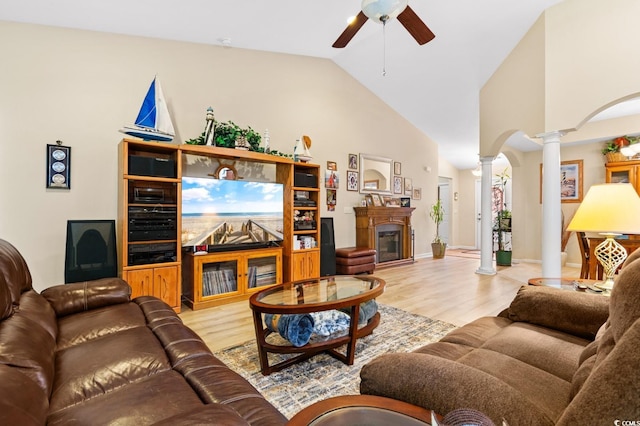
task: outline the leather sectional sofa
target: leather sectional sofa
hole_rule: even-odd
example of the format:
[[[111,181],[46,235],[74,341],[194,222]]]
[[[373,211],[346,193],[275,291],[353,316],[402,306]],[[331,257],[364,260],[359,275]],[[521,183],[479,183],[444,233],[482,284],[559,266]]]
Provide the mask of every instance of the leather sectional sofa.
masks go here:
[[[130,289],[126,282],[116,278],[51,287],[38,294],[32,287],[31,275],[22,256],[11,244],[0,239],[0,425],[58,425],[67,424],[90,425],[108,424],[131,425],[157,424],[170,425],[212,424],[223,425],[283,425],[287,419],[261,396],[249,383],[218,360],[195,333],[185,326],[169,306],[154,297],[140,297],[130,301]]]
[[[498,425],[504,418],[510,426],[527,425],[593,425],[640,424],[640,262],[640,249],[630,256],[618,277],[610,297],[545,287],[526,286],[521,288],[509,307],[496,317],[484,317],[456,329],[438,342],[427,345],[411,353],[386,354],[371,361],[361,371],[361,393],[390,397],[428,408],[442,414],[461,408],[478,410],[486,414]]]

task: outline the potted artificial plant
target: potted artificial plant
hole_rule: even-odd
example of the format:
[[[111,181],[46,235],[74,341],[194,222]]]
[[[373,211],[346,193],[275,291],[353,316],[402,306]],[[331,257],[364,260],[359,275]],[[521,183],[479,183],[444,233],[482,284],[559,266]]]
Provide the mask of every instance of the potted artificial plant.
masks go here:
[[[444,219],[444,209],[442,205],[441,199],[438,199],[436,203],[432,205],[429,214],[431,218],[436,224],[436,234],[434,239],[431,244],[432,248],[433,258],[443,258],[445,255],[446,247],[446,243],[441,238],[439,234],[439,228],[440,224]]]
[[[512,258],[511,243],[511,222],[512,216],[511,211],[507,209],[506,196],[506,188],[507,182],[510,177],[506,172],[506,168],[501,174],[495,175],[500,179],[498,186],[503,196],[502,202],[500,209],[497,213],[493,228],[496,242],[497,240],[496,263],[499,266],[510,266]]]

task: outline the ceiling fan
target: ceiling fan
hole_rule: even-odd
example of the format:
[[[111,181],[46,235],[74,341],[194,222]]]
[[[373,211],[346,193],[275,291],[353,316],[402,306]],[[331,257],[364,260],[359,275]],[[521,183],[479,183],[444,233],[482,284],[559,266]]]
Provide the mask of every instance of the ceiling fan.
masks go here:
[[[425,44],[433,39],[435,35],[408,5],[408,0],[362,0],[361,9],[359,13],[338,38],[332,46],[335,48],[344,48],[360,29],[369,18],[384,25],[391,19],[397,18],[400,22],[417,42],[421,45]]]

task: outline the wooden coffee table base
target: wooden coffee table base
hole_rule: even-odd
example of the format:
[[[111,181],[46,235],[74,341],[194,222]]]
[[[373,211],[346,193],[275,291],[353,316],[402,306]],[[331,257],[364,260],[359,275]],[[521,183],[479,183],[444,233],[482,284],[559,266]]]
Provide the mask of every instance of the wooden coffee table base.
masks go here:
[[[343,424],[365,424],[371,426],[385,425],[406,426],[431,425],[431,411],[424,408],[401,401],[383,397],[367,395],[350,395],[334,397],[318,402],[307,407],[298,413],[288,422],[286,426],[306,426],[311,424],[315,426]],[[442,416],[436,415],[438,421],[442,420]]]

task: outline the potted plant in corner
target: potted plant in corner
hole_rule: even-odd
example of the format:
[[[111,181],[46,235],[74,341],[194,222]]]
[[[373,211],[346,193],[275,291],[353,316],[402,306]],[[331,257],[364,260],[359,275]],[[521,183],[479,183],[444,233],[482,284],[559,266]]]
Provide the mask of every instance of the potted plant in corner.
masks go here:
[[[431,244],[433,256],[434,259],[444,258],[446,249],[446,243],[441,238],[439,234],[439,228],[440,224],[444,219],[444,209],[442,205],[441,199],[438,199],[436,203],[432,205],[429,214],[431,218],[436,225],[436,234],[434,239]]]
[[[501,266],[511,266],[512,257],[511,244],[511,224],[512,216],[511,211],[507,209],[506,196],[506,188],[507,182],[510,177],[507,173],[507,168],[501,173],[495,176],[499,178],[499,184],[497,185],[503,197],[502,202],[496,216],[493,228],[495,241],[497,242],[496,259],[496,265]]]

